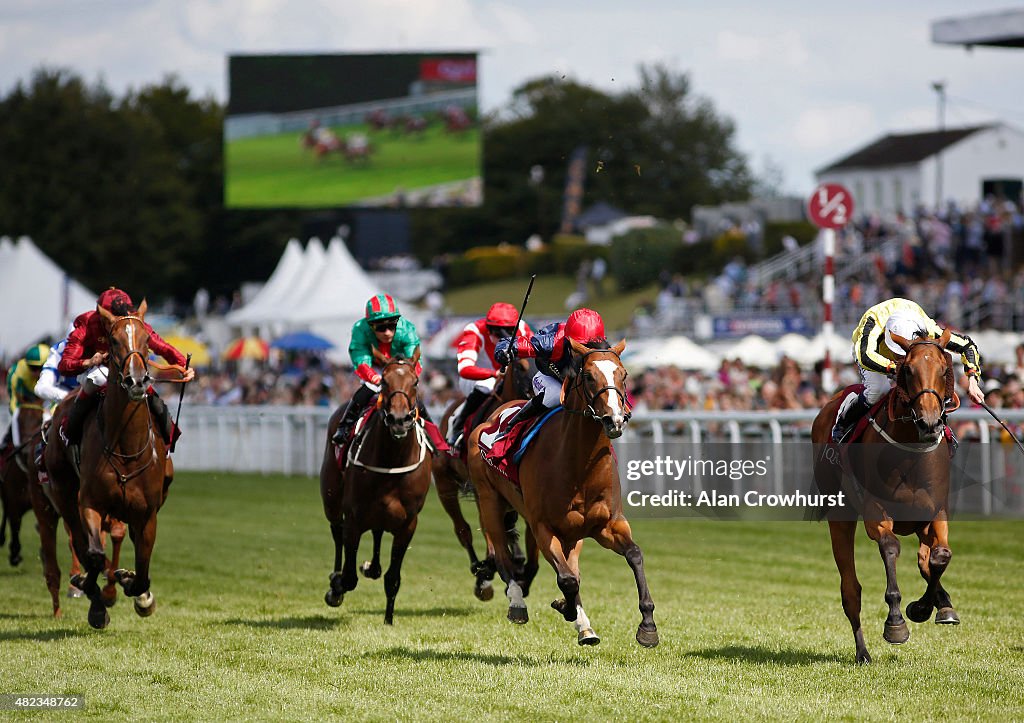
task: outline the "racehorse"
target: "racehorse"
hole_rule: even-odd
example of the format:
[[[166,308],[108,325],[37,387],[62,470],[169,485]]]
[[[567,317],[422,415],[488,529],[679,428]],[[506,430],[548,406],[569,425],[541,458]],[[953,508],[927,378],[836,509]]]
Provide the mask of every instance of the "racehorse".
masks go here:
[[[98,411],[86,420],[80,447],[79,475],[75,471],[75,460],[61,438],[60,429],[69,405],[66,398],[55,414],[45,452],[46,467],[51,478],[54,507],[70,527],[72,546],[86,568],[86,577],[78,585],[90,599],[89,624],[96,629],[109,625],[109,614],[96,581],[105,564],[102,530],[105,518],[125,521],[135,546],[135,571],[115,569],[114,576],[126,595],[134,598],[135,613],[145,618],[155,613],[155,598],[150,590],[149,565],[156,536],[157,514],[167,495],[167,451],[162,437],[155,429],[148,402],[151,379],[148,366],[148,334],[144,320],[147,305],[144,300],[135,313],[119,317],[98,306],[108,338],[110,380]]]
[[[9,554],[9,562],[11,566],[18,566],[22,560],[21,551],[20,531],[22,518],[31,507],[29,492],[30,482],[35,477],[30,475],[34,450],[40,435],[42,409],[40,405],[28,403],[20,406],[17,416],[18,438],[20,442],[0,468],[0,498],[3,508],[3,515],[0,521],[0,546],[6,543],[6,528],[9,522],[11,534]]]
[[[953,361],[945,348],[950,336],[947,329],[938,340],[893,337],[907,354],[897,363],[895,387],[867,425],[863,437],[850,447],[849,465],[863,499],[861,514],[867,534],[878,546],[886,572],[885,600],[889,609],[882,637],[891,644],[903,644],[911,634],[900,610],[901,596],[896,577],[896,561],[900,553],[899,535],[916,534],[919,540],[918,567],[928,586],[920,599],[907,605],[906,614],[913,622],[924,622],[937,607],[936,624],[959,624],[959,618],[940,580],[951,559],[948,537],[948,501],[950,482],[950,455],[945,433],[946,414],[958,405],[953,386]],[[840,576],[843,609],[853,629],[858,665],[871,662],[860,621],[861,587],[856,576],[854,546],[857,519],[837,519],[831,514],[829,528],[833,553]],[[820,491],[838,491],[845,475],[831,441],[831,429],[844,394],[840,393],[826,404],[813,422],[814,474]]]
[[[363,575],[374,580],[381,576],[380,555],[381,538],[385,530],[393,535],[390,566],[384,576],[386,600],[385,624],[393,624],[395,602],[400,585],[402,561],[417,526],[418,514],[424,505],[431,479],[430,449],[418,418],[417,375],[416,369],[420,354],[418,348],[413,357],[384,360],[375,349],[375,357],[383,367],[376,409],[349,444],[345,470],[340,472],[335,447],[331,440],[343,412],[340,408],[330,419],[320,476],[322,500],[335,545],[335,560],[325,601],[332,608],[341,605],[345,593],[357,586],[356,559],[361,536],[369,529],[373,535],[373,559],[360,567]]]
[[[521,460],[518,487],[484,460],[481,454],[469,455],[469,472],[476,487],[485,533],[491,538],[499,573],[507,585],[506,594],[510,602],[507,618],[516,623],[528,622],[527,610],[506,544],[503,516],[509,504],[524,517],[542,554],[554,568],[563,597],[551,605],[576,627],[580,646],[600,643],[584,610],[580,595],[579,557],[584,539],[589,537],[626,558],[635,576],[642,619],[635,638],[644,647],[655,647],[659,640],[640,547],[633,541],[630,526],[622,513],[620,482],[611,440],[620,436],[629,416],[625,385],[626,373],[619,358],[626,345],[624,340],[611,348],[606,341],[588,347],[570,340],[573,357],[563,384],[563,411],[551,416]],[[480,425],[470,434],[469,449],[478,449],[482,431],[488,427]],[[501,406],[489,419],[497,420],[508,405]]]
[[[493,591],[491,581],[496,570],[493,565],[494,555],[490,549],[483,562],[478,558],[473,545],[471,529],[462,512],[459,498],[461,494],[471,495],[476,501],[476,493],[470,480],[466,462],[467,445],[463,445],[463,453],[460,459],[447,454],[434,456],[433,473],[436,490],[443,507],[453,523],[456,537],[469,554],[470,572],[476,577],[474,593],[478,599],[485,601],[492,599]],[[474,426],[488,417],[497,406],[518,399],[530,398],[533,394],[529,361],[518,360],[508,366],[491,395],[473,414]],[[517,543],[517,534],[515,525],[518,515],[513,511],[506,517],[505,526],[507,537],[512,544],[512,556],[517,564],[526,561]],[[442,418],[440,427],[442,434],[447,435],[452,416],[464,399],[456,399],[447,408]]]

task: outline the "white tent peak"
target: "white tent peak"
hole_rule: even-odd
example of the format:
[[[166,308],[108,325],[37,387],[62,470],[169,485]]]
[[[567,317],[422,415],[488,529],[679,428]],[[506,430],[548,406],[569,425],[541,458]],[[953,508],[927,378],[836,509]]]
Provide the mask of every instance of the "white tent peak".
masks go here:
[[[292,289],[293,282],[302,267],[304,259],[304,252],[298,239],[292,238],[287,243],[283,253],[269,279],[251,301],[242,308],[232,312],[227,317],[228,322],[234,324],[250,323],[260,321],[265,315],[274,311],[277,305]]]
[[[300,301],[289,313],[291,321],[300,322],[336,318],[340,316],[350,318],[353,323],[361,315],[363,302],[378,293],[370,278],[354,259],[341,238],[335,237],[330,241],[326,250],[322,271],[316,280],[315,285],[305,291]]]

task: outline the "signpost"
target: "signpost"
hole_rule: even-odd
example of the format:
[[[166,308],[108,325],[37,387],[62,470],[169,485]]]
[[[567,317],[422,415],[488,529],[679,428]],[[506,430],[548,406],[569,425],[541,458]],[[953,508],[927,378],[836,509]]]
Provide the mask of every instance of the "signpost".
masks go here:
[[[852,194],[843,185],[828,183],[819,186],[814,190],[808,202],[808,212],[812,221],[821,229],[825,262],[822,291],[824,307],[822,331],[825,342],[825,355],[822,373],[822,388],[830,394],[835,389],[835,378],[831,363],[829,342],[834,334],[834,328],[832,312],[835,291],[834,272],[834,257],[836,241],[835,229],[844,227],[853,216],[854,202]]]

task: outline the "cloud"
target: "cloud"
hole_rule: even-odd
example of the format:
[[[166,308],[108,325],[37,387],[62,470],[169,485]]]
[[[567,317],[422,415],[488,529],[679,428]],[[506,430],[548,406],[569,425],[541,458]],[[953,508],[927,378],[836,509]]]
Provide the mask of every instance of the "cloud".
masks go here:
[[[775,61],[791,67],[797,67],[808,61],[809,53],[800,33],[791,29],[772,35],[762,35],[744,34],[731,30],[724,30],[717,33],[715,52],[720,60],[746,63],[755,62],[761,63]]]
[[[794,124],[791,140],[797,147],[807,150],[827,150],[837,155],[850,151],[851,144],[862,141],[878,130],[878,124],[873,107],[862,103],[847,103],[828,106],[810,107],[800,112]]]

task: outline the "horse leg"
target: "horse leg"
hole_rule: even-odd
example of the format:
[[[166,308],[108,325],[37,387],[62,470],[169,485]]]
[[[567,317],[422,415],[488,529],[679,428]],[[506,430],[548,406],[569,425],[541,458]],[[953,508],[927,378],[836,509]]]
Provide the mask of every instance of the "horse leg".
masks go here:
[[[928,526],[923,533],[919,533],[920,545],[918,555],[918,563],[920,572],[927,584],[927,588],[920,599],[909,604],[906,609],[907,615],[913,622],[924,622],[931,614],[933,608],[938,608],[935,618],[936,624],[959,624],[959,618],[952,604],[948,594],[942,586],[940,580],[951,559],[951,552],[948,546],[948,522],[944,520],[936,520]]]
[[[341,571],[343,559],[344,531],[343,522],[340,518],[336,521],[331,521],[330,526],[335,549],[335,557],[333,570],[330,576],[330,585],[325,597],[326,604],[332,607],[339,607],[343,601],[344,591],[341,587]]]
[[[384,587],[386,596],[385,625],[392,625],[396,600],[401,582],[401,568],[404,557],[418,524],[418,517],[414,516],[404,528],[393,533],[390,564],[388,569],[384,576]],[[378,556],[380,535],[375,530],[375,560]]]
[[[52,599],[53,616],[58,619],[63,615],[60,606],[60,571],[57,559],[56,546],[56,535],[59,517],[41,490],[31,490],[32,502],[38,524],[41,545],[40,554],[42,562],[45,582]]]
[[[516,526],[519,518],[518,513],[513,508],[505,513],[504,520],[507,538],[510,544],[510,554],[521,576],[523,575],[523,568],[526,562],[526,557],[519,543],[520,536]]]
[[[151,510],[139,526],[139,519],[128,521],[128,529],[135,547],[135,570],[116,569],[113,577],[121,585],[125,595],[135,598],[133,602],[135,612],[141,617],[150,617],[156,610],[155,597],[150,590],[151,582],[149,575],[149,568],[157,530],[157,515],[155,510]]]
[[[578,602],[580,583],[578,573],[573,570],[566,558],[564,543],[554,535],[553,531],[546,524],[538,524],[533,531],[538,548],[555,571],[557,584],[563,595],[563,599],[554,601],[551,606],[560,612],[566,621],[573,622],[577,619],[576,607]],[[574,546],[570,551],[576,551]]]
[[[84,583],[77,582],[80,578],[71,580],[76,586],[81,588],[90,601],[90,608],[88,614],[88,622],[94,629],[104,629],[109,623],[109,616],[97,583],[98,576],[105,566],[105,555],[101,537],[102,516],[96,509],[83,505],[80,511],[81,522],[86,540],[80,540],[77,530],[72,533],[72,541],[86,572]]]
[[[16,511],[9,516],[9,521],[11,536],[9,552],[9,562],[12,567],[18,566],[22,560],[21,550],[20,531],[22,517],[20,511]]]
[[[589,619],[583,607],[580,593],[578,591],[574,600],[568,600],[564,598],[556,600],[551,603],[552,608],[561,613],[567,620],[575,611],[575,617],[572,622],[577,632],[578,637],[577,641],[579,645],[599,645],[600,639],[592,627]],[[570,569],[579,580],[579,556],[584,540],[578,540],[574,546],[567,551],[566,561]],[[566,551],[563,545],[563,554]]]
[[[904,643],[909,639],[910,632],[901,611],[901,596],[896,577],[896,562],[900,553],[900,542],[892,530],[892,521],[864,521],[869,537],[877,543],[886,573],[886,591],[884,597],[890,609],[884,626],[883,636],[886,641],[896,645]]]
[[[504,504],[494,491],[489,488],[485,491],[478,488],[479,504],[482,525],[488,540],[488,559],[493,558],[496,570],[506,585],[506,596],[509,602],[507,617],[512,623],[523,624],[529,621],[528,611],[520,585],[514,576],[515,565],[509,553],[504,520]]]
[[[344,558],[341,575],[337,579],[341,594],[355,589],[358,583],[356,564],[359,544],[362,533],[351,519],[344,527],[343,543],[344,547]],[[332,580],[332,589],[334,584]]]
[[[470,562],[470,572],[476,576],[480,563],[473,547],[471,528],[463,514],[459,500],[458,484],[446,463],[443,470],[435,471],[434,479],[438,497],[444,510],[452,521],[454,528],[454,532],[461,546],[467,551]]]
[[[528,525],[525,530],[526,544],[526,560],[523,566],[523,573],[520,584],[524,597],[528,596],[530,588],[539,570],[538,560],[539,558],[539,552],[537,542],[531,530]]]
[[[644,647],[654,647],[658,645],[659,637],[653,614],[655,606],[649,590],[644,567],[642,551],[632,538],[630,525],[625,518],[611,519],[595,537],[599,544],[623,556],[633,572],[638,592],[639,608],[642,618],[637,630],[636,641]]]
[[[364,576],[370,579],[377,579],[381,576],[380,554],[381,544],[383,533],[383,529],[379,528],[372,531],[373,539],[373,547],[372,560],[363,562],[360,570]]]
[[[107,583],[102,592],[105,603],[108,607],[112,607],[117,601],[116,572],[119,568],[119,561],[121,549],[127,528],[125,524],[118,520],[111,520],[109,534],[112,546],[112,556],[106,565],[105,574]]]
[[[844,611],[851,625],[855,640],[857,664],[871,663],[871,658],[866,647],[860,619],[861,605],[861,587],[856,574],[854,547],[856,529],[857,525],[856,521],[828,521],[833,554],[840,576],[841,599]]]
[[[71,567],[69,573],[70,580],[67,593],[68,598],[81,598],[84,592],[72,581],[81,575],[82,571],[82,566],[74,547],[71,537],[71,527],[65,522],[64,527],[68,537],[68,545],[71,555]]]

